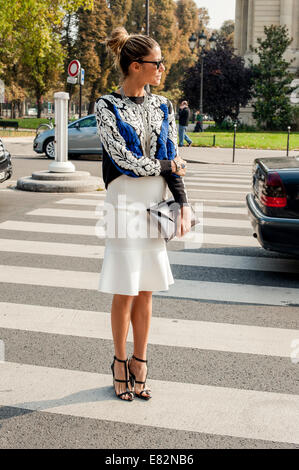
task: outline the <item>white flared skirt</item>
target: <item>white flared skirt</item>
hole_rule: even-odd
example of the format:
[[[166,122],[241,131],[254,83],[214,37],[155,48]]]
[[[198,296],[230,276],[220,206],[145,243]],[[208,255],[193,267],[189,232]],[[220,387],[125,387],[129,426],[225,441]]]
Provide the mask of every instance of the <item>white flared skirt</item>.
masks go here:
[[[161,176],[149,176],[137,178],[121,175],[109,183],[104,206],[105,232],[105,248],[104,257],[98,290],[107,293],[137,296],[140,291],[166,291],[174,281],[168,257],[165,240],[158,235],[151,223],[146,209],[167,197],[167,185],[165,179]]]

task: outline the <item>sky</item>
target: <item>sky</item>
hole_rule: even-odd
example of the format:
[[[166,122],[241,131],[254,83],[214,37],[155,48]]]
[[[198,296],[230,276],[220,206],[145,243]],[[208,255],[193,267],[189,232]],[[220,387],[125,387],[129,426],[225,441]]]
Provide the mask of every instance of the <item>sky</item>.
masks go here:
[[[235,20],[235,0],[195,0],[198,7],[203,7],[207,8],[209,13],[210,19],[209,28],[213,29],[217,29],[221,27],[222,23],[226,20],[230,19]]]

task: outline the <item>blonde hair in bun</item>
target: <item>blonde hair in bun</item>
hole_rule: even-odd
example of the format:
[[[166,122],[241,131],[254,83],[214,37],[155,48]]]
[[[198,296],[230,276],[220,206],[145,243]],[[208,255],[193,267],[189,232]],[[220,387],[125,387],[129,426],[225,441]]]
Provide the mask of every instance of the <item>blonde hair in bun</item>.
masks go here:
[[[114,65],[119,67],[123,74],[123,78],[127,76],[129,72],[129,68],[130,64],[138,59],[140,59],[149,54],[153,48],[159,46],[157,42],[149,36],[138,34],[129,34],[124,27],[117,27],[112,32],[110,37],[106,41],[107,48],[111,51],[114,56]]]
[[[114,29],[110,37],[106,40],[106,44],[109,49],[110,49],[117,59],[120,57],[120,54],[123,47],[129,38],[130,36],[124,27],[116,27],[118,28]]]

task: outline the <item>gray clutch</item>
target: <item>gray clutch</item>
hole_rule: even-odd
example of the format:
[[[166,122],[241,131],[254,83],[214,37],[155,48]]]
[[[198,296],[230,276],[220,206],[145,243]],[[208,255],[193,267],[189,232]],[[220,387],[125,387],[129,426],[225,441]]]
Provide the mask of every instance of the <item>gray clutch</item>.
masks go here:
[[[164,200],[153,206],[147,209],[150,218],[150,222],[157,228],[160,235],[167,242],[176,236],[177,230],[177,221],[180,209],[180,205],[172,198],[167,199],[169,200]],[[190,205],[192,214],[191,217],[191,226],[194,226],[196,224],[194,211]]]

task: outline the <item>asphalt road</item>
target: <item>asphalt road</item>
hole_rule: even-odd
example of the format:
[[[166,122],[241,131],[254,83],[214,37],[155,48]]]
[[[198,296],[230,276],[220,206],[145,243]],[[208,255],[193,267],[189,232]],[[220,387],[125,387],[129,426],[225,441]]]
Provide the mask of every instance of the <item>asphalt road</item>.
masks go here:
[[[0,448],[148,448],[163,449],[234,448],[299,448],[298,415],[298,364],[294,360],[294,341],[299,341],[299,262],[287,256],[264,251],[253,238],[245,207],[245,195],[250,189],[250,166],[220,168],[215,165],[189,164],[185,182],[192,205],[203,203],[204,240],[201,246],[172,241],[167,246],[175,283],[168,291],[155,293],[153,299],[153,320],[148,349],[149,381],[154,396],[148,403],[137,399],[131,404],[123,403],[114,396],[110,366],[114,354],[109,319],[112,295],[97,292],[96,287],[102,264],[104,241],[94,235],[95,206],[103,200],[104,193],[70,194],[31,193],[14,189],[16,179],[47,168],[50,160],[33,154],[30,143],[7,145],[13,156],[13,178],[0,186],[0,232],[1,260],[0,339],[4,348],[0,392]],[[101,161],[73,159],[77,170],[89,171],[92,176],[101,176]],[[128,354],[132,354],[132,338],[128,343]]]

